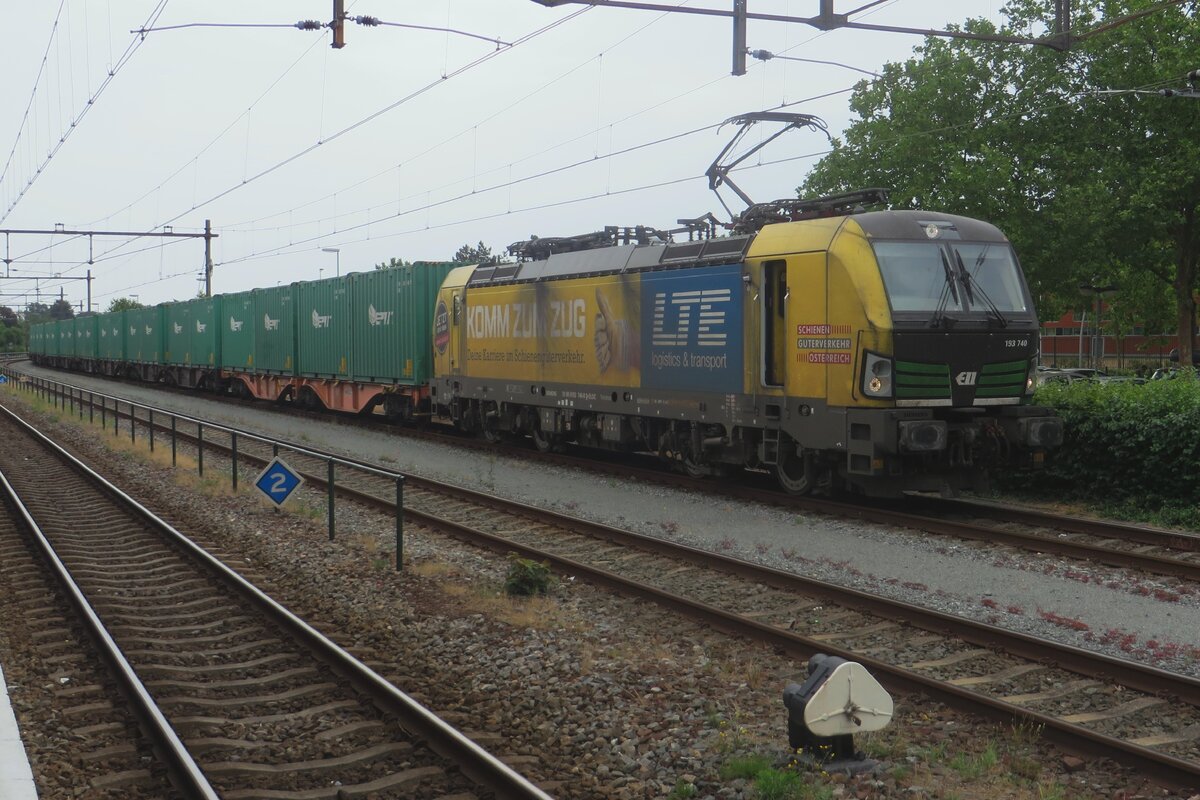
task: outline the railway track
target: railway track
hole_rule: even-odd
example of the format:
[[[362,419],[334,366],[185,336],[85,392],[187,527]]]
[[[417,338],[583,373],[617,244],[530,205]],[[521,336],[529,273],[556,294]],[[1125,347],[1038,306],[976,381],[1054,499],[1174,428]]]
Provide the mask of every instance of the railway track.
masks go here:
[[[661,462],[651,457],[618,461],[560,453],[540,453],[531,449],[505,448],[505,455],[582,470],[745,500],[793,510],[913,529],[922,532],[1068,558],[1188,581],[1200,581],[1200,535],[1126,523],[1076,517],[991,502],[914,496],[899,503],[853,501],[788,495],[772,485],[768,477],[756,481],[753,475],[742,481],[718,481],[692,477],[662,469]],[[480,440],[389,425],[362,418],[338,417],[339,423],[360,425],[388,434],[441,441],[452,440],[453,444],[483,452],[496,452],[496,445]],[[330,415],[289,408],[290,413],[327,421]],[[260,409],[270,407],[260,402],[236,401]]]
[[[5,410],[0,416],[0,472],[7,510],[0,550],[12,558],[23,584],[36,594],[35,561],[51,565],[56,592],[68,597],[125,700],[108,693],[101,705],[113,705],[115,718],[95,720],[96,690],[78,694],[82,732],[114,738],[100,745],[94,789],[125,782],[136,788],[169,777],[179,796],[209,798],[337,798],[371,792],[409,797],[507,797],[546,800],[548,796],[139,505]],[[137,718],[141,736],[131,735],[130,718]],[[47,628],[52,639],[60,627],[50,621]]]
[[[1179,786],[1200,787],[1200,680],[851,590],[711,553],[515,503],[409,475],[405,500],[405,516],[423,525],[495,550],[550,562],[559,571],[655,602],[718,628],[759,640],[799,658],[823,651],[862,662],[892,688],[926,692],[954,706],[1014,723],[1040,726],[1044,736],[1071,750],[1115,759]],[[386,511],[395,510],[391,481],[341,475],[338,492]],[[325,454],[302,455],[300,447],[287,458],[313,486],[324,487]],[[239,458],[264,463],[270,456],[243,443]],[[207,434],[204,446],[214,453],[229,449]]]

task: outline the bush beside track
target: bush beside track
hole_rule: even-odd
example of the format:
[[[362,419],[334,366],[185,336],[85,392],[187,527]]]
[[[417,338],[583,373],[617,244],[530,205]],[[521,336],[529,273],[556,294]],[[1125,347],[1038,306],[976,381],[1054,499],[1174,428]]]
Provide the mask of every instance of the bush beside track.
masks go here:
[[[1200,527],[1200,382],[1193,376],[1142,384],[1079,382],[1046,385],[1038,390],[1035,402],[1053,407],[1064,418],[1064,444],[1044,471],[1008,476],[1001,487],[1041,498],[1084,502],[1102,507],[1110,513],[1170,525]]]

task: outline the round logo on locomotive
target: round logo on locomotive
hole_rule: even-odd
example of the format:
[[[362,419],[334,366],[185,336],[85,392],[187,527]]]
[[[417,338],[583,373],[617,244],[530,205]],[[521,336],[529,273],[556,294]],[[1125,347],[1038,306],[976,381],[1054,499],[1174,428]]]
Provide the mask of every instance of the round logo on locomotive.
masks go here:
[[[443,300],[439,300],[438,304],[435,311],[434,340],[434,344],[438,353],[444,353],[448,345],[450,337],[449,330],[449,317],[446,305]]]

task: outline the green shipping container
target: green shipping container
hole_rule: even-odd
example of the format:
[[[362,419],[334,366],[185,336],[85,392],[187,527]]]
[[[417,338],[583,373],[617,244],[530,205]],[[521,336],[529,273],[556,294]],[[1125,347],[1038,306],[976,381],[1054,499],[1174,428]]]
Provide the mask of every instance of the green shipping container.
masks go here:
[[[98,337],[97,328],[98,316],[94,314],[76,317],[73,321],[74,335],[74,350],[73,355],[77,358],[87,360],[93,360],[97,357],[98,347]]]
[[[333,379],[349,379],[351,372],[351,279],[347,276],[309,282],[300,282],[293,284],[296,312],[297,374],[306,377]]]
[[[219,298],[201,298],[192,300],[166,304],[164,321],[166,341],[163,363],[184,366],[216,366],[219,356],[219,339],[217,327],[217,317],[219,306]]]
[[[205,367],[215,367],[219,364],[221,340],[218,321],[220,316],[221,296],[206,298],[199,298],[188,302],[190,318],[188,351],[190,358],[189,364]]]
[[[56,323],[58,343],[56,352],[60,357],[69,358],[74,355],[74,319],[67,319],[65,320],[60,320]]]
[[[127,333],[126,348],[126,360],[136,363],[162,363],[164,344],[163,320],[165,307],[171,304],[162,304],[157,306],[126,310],[125,325]]]
[[[98,352],[98,357],[103,360],[121,361],[126,359],[125,344],[127,333],[125,318],[126,311],[122,310],[99,315],[97,326],[99,343]]]
[[[295,318],[293,300],[293,285],[254,290],[255,351],[254,355],[255,371],[274,374],[294,375],[296,361]]]
[[[28,350],[31,355],[41,355],[45,353],[44,345],[45,327],[45,323],[39,323],[30,327]]]
[[[189,365],[193,363],[190,349],[193,314],[191,303],[186,301],[163,304],[163,323],[165,331],[162,363],[172,365]]]
[[[44,353],[50,356],[55,356],[59,355],[61,346],[61,340],[59,328],[59,321],[51,321],[44,324]]]
[[[447,263],[417,262],[410,266],[353,274],[352,308],[353,345],[352,376],[354,380],[377,383],[423,384],[432,377],[432,318],[439,288],[445,277],[457,264]]]
[[[221,296],[221,313],[218,319],[221,337],[219,365],[224,368],[244,371],[253,370],[255,362],[255,334],[261,324],[255,325],[254,299],[253,292],[248,291],[240,293]]]

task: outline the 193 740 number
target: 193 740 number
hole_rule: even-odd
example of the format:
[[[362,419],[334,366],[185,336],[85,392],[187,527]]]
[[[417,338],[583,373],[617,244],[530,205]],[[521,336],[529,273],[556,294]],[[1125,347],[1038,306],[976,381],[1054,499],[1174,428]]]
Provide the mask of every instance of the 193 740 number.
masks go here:
[[[1023,348],[1029,345],[1029,338],[1013,338],[1005,340],[1005,348]]]

